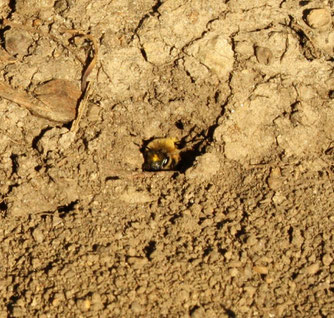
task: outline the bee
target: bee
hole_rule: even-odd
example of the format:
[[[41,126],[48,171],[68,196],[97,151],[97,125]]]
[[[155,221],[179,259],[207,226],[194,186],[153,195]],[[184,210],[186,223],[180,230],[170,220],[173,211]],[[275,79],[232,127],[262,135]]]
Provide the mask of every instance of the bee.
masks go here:
[[[144,170],[152,171],[171,170],[176,168],[180,160],[180,150],[176,147],[177,138],[157,138],[148,143],[144,151],[144,155],[145,161],[144,166]]]

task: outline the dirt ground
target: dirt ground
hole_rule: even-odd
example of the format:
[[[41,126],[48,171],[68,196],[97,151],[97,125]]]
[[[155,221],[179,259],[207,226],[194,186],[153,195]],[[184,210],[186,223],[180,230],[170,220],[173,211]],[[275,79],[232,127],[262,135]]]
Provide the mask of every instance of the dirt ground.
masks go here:
[[[57,123],[33,114],[23,105],[8,98],[0,98],[1,123],[0,128],[0,317],[329,317],[334,317],[334,127],[334,77],[333,60],[334,52],[333,1],[259,0],[240,1],[236,0],[79,0],[2,0],[0,7],[1,28],[0,81],[16,91],[35,96],[43,83],[56,79],[67,80],[78,92],[86,64],[79,61],[92,60],[95,52],[88,38],[70,35],[62,30],[79,30],[95,39],[99,47],[96,64],[88,79],[91,85],[75,131],[72,123]],[[143,172],[143,144],[154,137],[174,137],[183,141],[188,154],[179,171]],[[58,107],[61,113],[65,102]]]

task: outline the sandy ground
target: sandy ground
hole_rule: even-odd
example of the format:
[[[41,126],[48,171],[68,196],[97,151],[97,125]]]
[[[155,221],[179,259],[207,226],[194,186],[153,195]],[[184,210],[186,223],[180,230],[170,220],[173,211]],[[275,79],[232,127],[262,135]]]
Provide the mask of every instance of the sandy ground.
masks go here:
[[[0,218],[0,317],[334,317],[334,127],[334,91],[333,58],[334,52],[333,1],[259,0],[240,1],[202,0],[102,0],[98,1],[46,0],[2,0],[0,7],[1,28],[0,81],[20,94],[27,93],[53,105],[54,96],[42,89],[45,82],[56,79],[66,80],[78,93],[86,59],[93,59],[92,43],[88,38],[70,35],[63,30],[77,29],[91,36],[99,45],[96,65],[88,78],[90,88],[75,131],[71,122],[62,124],[45,119],[71,104],[63,101],[54,109],[42,109],[42,114],[32,114],[22,103],[0,97]],[[143,172],[142,144],[154,137],[174,137],[184,141],[188,154],[181,171]]]

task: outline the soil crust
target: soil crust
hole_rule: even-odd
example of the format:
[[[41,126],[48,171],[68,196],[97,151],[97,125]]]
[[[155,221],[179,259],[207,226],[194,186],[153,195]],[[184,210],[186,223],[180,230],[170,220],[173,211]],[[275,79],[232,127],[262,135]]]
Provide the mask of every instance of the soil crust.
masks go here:
[[[334,317],[334,190],[334,91],[333,60],[334,52],[333,1],[257,0],[163,0],[66,1],[62,0],[4,0],[0,5],[0,112],[1,116],[0,135],[0,317],[329,317]],[[143,172],[143,148],[151,139],[158,138],[175,138],[182,144],[180,171]],[[85,75],[89,84],[82,86]]]

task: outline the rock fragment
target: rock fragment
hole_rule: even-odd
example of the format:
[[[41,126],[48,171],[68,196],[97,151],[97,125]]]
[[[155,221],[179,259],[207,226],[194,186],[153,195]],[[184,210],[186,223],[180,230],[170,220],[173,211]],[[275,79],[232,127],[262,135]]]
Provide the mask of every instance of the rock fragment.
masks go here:
[[[306,21],[308,25],[312,28],[317,29],[323,29],[327,28],[330,24],[332,19],[331,16],[330,12],[328,10],[321,8],[317,8],[319,9],[314,9],[310,11],[306,17]]]
[[[255,50],[255,55],[257,59],[257,61],[261,64],[268,65],[272,64],[273,60],[273,55],[272,51],[268,48],[266,47],[256,46],[254,50]]]
[[[206,153],[198,158],[195,166],[187,170],[186,175],[187,178],[193,178],[208,179],[215,175],[219,170],[220,168],[220,164],[219,159],[216,154],[210,153]]]

